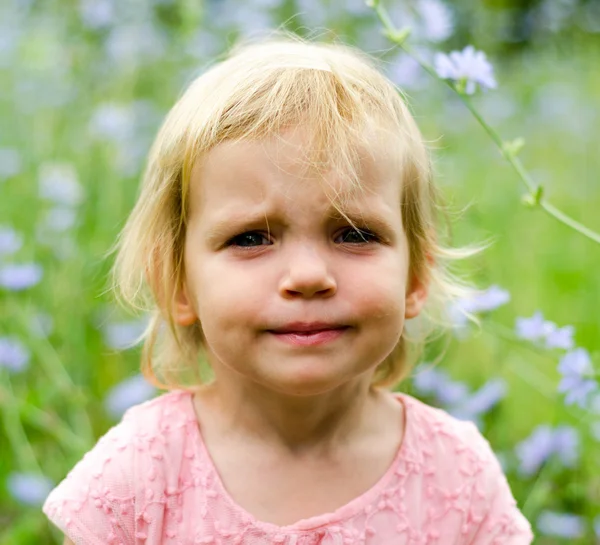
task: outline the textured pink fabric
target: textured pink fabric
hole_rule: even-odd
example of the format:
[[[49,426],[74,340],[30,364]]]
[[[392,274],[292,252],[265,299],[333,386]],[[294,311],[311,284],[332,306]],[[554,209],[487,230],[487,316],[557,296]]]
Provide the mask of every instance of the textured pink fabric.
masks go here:
[[[302,520],[285,527],[259,521],[234,502],[224,488],[203,442],[189,392],[172,392],[130,409],[119,424],[109,431],[49,496],[43,508],[45,514],[77,544],[158,544],[331,545],[335,544],[402,545],[527,545],[533,538],[529,524],[517,508],[501,469],[489,445],[472,423],[462,422],[405,394],[397,394],[406,409],[406,426],[404,440],[393,463],[375,486],[336,511]]]

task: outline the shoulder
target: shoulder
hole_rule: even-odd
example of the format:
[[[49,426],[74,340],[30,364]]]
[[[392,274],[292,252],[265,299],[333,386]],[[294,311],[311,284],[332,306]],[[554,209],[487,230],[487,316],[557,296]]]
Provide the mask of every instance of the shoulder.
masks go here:
[[[440,513],[449,508],[461,509],[467,514],[467,523],[464,528],[469,528],[474,544],[530,544],[532,538],[531,527],[518,508],[500,464],[490,444],[474,423],[457,419],[443,410],[430,406],[406,394],[400,394],[407,410],[407,425],[410,429],[409,438],[413,452],[421,463],[423,474],[427,476],[428,497],[431,505],[443,506]]]
[[[473,482],[479,492],[481,484],[504,477],[500,464],[488,441],[473,422],[460,420],[441,409],[430,406],[411,396],[401,393],[400,398],[404,401],[407,414],[407,438],[410,443],[415,456],[436,476],[437,480],[457,487],[462,482]]]
[[[158,426],[161,428],[169,428],[170,423],[177,424],[188,416],[189,410],[191,406],[191,392],[180,390],[176,390],[161,395],[150,400],[134,406],[128,409],[123,416],[121,423],[117,426],[130,422],[135,422],[138,428],[150,431]],[[151,423],[148,418],[152,419]]]
[[[445,457],[458,458],[469,456],[485,461],[496,460],[488,441],[483,437],[473,422],[460,420],[441,409],[430,406],[419,400],[407,394],[399,394],[406,408],[407,416],[407,424],[411,429],[411,437],[417,440],[419,448],[425,456],[434,454],[441,450]]]
[[[44,514],[76,543],[105,542],[131,534],[135,526],[134,516],[139,509],[140,490],[146,493],[150,489],[163,486],[165,469],[172,467],[173,458],[181,455],[177,438],[186,436],[181,429],[191,424],[191,393],[178,391],[169,393],[129,409],[118,424],[111,428],[74,467],[65,478],[49,495],[43,507]]]

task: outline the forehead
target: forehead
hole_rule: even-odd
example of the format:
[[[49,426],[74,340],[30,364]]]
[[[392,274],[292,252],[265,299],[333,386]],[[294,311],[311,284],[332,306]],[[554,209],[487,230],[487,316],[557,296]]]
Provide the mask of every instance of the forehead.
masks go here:
[[[374,131],[369,144],[358,144],[344,150],[345,155],[317,151],[310,133],[302,127],[296,127],[262,140],[226,141],[213,148],[194,167],[191,174],[189,211],[192,216],[210,214],[218,208],[236,209],[241,206],[256,205],[284,206],[300,210],[307,207],[312,211],[316,209],[331,209],[332,201],[341,209],[362,209],[369,206],[386,206],[400,207],[401,179],[398,156],[391,145]],[[353,182],[354,176],[359,185]]]

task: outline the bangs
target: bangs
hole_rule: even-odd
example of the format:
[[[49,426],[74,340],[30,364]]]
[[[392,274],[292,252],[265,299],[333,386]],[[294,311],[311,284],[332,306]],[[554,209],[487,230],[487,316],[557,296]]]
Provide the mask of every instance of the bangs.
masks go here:
[[[286,42],[248,46],[199,77],[179,101],[165,124],[162,141],[180,142],[178,157],[184,157],[181,166],[182,213],[186,214],[192,167],[209,151],[222,142],[232,140],[261,140],[274,137],[291,128],[302,127],[307,129],[307,142],[303,160],[307,173],[320,176],[332,169],[343,182],[343,194],[335,187],[326,188],[331,201],[342,207],[345,199],[355,197],[362,188],[360,180],[360,166],[361,154],[389,149],[389,157],[397,161],[400,174],[405,157],[419,157],[414,148],[422,147],[422,143],[415,140],[413,131],[407,129],[408,112],[397,91],[366,58],[358,59],[355,50],[349,51],[339,45],[330,51],[327,46],[315,46]]]

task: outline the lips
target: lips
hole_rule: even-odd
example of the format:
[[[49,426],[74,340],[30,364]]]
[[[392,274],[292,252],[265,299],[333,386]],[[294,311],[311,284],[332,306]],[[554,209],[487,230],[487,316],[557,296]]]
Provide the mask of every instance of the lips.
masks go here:
[[[290,329],[291,326],[287,326],[278,330],[270,330],[269,332],[273,337],[286,344],[298,347],[314,347],[328,344],[346,335],[345,331],[350,328],[347,326],[328,326],[324,330],[321,325],[317,327],[312,323],[310,327],[306,326],[304,331]],[[297,324],[292,327],[298,327]]]
[[[348,326],[340,324],[336,324],[320,322],[294,322],[280,327],[269,330],[274,333],[285,334],[303,334],[308,335],[320,332],[334,330],[346,329]]]

